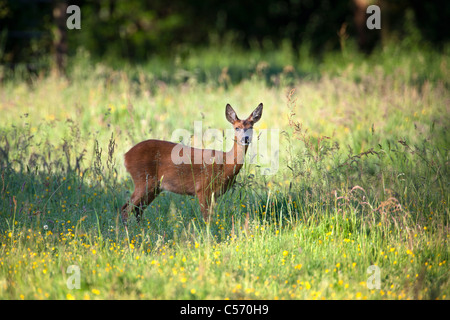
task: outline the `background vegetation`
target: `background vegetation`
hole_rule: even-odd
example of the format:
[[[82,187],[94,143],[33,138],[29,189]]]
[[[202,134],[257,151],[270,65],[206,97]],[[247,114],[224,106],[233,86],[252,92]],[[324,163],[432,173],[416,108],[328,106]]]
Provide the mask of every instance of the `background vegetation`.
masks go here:
[[[38,51],[17,56],[8,50],[12,36],[2,28],[2,80],[0,90],[0,244],[0,297],[4,299],[228,299],[448,299],[450,291],[448,266],[449,252],[449,48],[444,40],[446,32],[437,28],[430,38],[415,8],[423,3],[397,3],[406,10],[398,33],[403,36],[373,43],[370,53],[358,43],[358,34],[338,13],[349,5],[339,4],[335,11],[325,2],[298,2],[299,8],[319,6],[290,30],[308,30],[290,34],[281,24],[276,30],[260,28],[257,21],[273,21],[269,13],[280,11],[296,22],[295,10],[273,9],[280,5],[252,6],[253,16],[231,6],[213,14],[196,2],[175,2],[163,10],[163,3],[130,2],[133,6],[112,2],[82,2],[82,30],[70,35],[63,75],[58,71],[49,47],[28,43]],[[176,128],[191,130],[194,121],[202,120],[205,128],[230,128],[224,117],[225,104],[230,103],[242,117],[251,112],[261,101],[265,108],[257,129],[280,129],[279,169],[275,175],[263,176],[258,165],[247,164],[239,175],[236,187],[219,199],[211,224],[203,223],[197,199],[163,192],[146,210],[140,226],[132,218],[127,233],[119,219],[120,208],[134,187],[123,166],[123,155],[133,144],[148,138],[169,139]],[[118,21],[134,25],[139,21],[160,26],[122,38]],[[326,12],[336,14],[339,24],[325,27],[329,40],[314,39],[316,25],[327,24]],[[373,264],[380,268],[380,289],[367,288],[367,268]],[[53,22],[29,10],[9,20],[10,27],[31,16],[52,28]],[[80,289],[68,289],[70,265],[80,266]],[[3,14],[17,10],[12,2],[3,2]],[[246,16],[250,20],[242,31],[235,31]],[[188,17],[198,17],[198,32],[194,29]],[[104,23],[111,28],[96,28],[94,23]],[[51,5],[40,1],[35,9]],[[373,37],[383,39],[379,30]],[[441,12],[438,6],[427,10]],[[345,21],[349,29],[340,28]]]

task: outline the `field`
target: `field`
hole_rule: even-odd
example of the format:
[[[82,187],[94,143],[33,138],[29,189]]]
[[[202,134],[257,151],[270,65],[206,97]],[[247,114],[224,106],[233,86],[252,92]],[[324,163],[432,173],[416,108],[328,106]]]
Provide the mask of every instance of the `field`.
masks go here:
[[[29,75],[20,70],[7,74],[0,90],[0,161],[1,169],[0,222],[0,299],[446,299],[450,298],[449,267],[449,187],[450,55],[425,48],[415,49],[392,46],[366,57],[352,50],[326,55],[320,62],[301,50],[297,56],[287,47],[269,53],[255,50],[250,53],[232,49],[197,50],[171,61],[156,58],[143,65],[111,65],[95,61],[82,50],[71,60],[67,79],[48,74]],[[248,163],[240,173],[235,188],[218,199],[210,225],[203,222],[196,198],[166,193],[161,194],[145,212],[141,225],[132,217],[127,232],[120,221],[120,209],[132,192],[133,184],[123,165],[123,154],[137,142],[151,138],[170,140],[174,131],[180,128],[193,132],[194,121],[202,121],[202,128],[231,129],[224,115],[225,105],[229,102],[243,119],[262,101],[265,110],[255,129],[279,130],[278,170],[273,175],[263,175],[259,163]]]

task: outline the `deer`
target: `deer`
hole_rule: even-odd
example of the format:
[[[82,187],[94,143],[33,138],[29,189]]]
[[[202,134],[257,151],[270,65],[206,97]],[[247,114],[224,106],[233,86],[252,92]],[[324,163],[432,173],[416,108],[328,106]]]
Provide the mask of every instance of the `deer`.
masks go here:
[[[234,142],[232,148],[227,152],[209,149],[195,148],[167,141],[150,139],[141,142],[132,147],[124,156],[124,162],[126,169],[131,176],[134,184],[134,191],[129,200],[121,207],[121,215],[122,221],[126,227],[130,211],[134,211],[136,219],[139,223],[144,210],[158,195],[162,191],[167,191],[182,195],[197,196],[204,221],[208,224],[212,211],[212,204],[215,199],[231,188],[244,163],[245,156],[253,136],[253,125],[261,119],[264,104],[260,103],[247,119],[240,120],[231,105],[227,104],[225,110],[226,119],[231,123],[234,129]],[[200,161],[196,161],[200,156]]]

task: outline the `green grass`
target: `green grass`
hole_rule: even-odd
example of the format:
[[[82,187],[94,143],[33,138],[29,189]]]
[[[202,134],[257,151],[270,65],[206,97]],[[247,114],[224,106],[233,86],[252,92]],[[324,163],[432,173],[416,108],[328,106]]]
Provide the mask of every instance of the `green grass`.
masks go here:
[[[171,62],[156,58],[143,65],[112,68],[105,64],[95,63],[83,52],[72,59],[68,80],[49,75],[34,76],[27,82],[18,73],[3,83],[0,93],[0,162],[1,167],[0,226],[0,299],[334,299],[448,299],[450,292],[448,267],[449,251],[449,130],[448,55],[425,48],[418,50],[387,48],[366,58],[349,49],[342,54],[329,54],[320,63],[300,50],[298,61],[286,46],[274,52],[228,50],[221,57],[219,49],[193,51]],[[193,131],[193,121],[203,120],[203,128],[229,129],[223,110],[229,102],[242,117],[247,115],[261,102],[265,103],[263,115],[255,129],[280,129],[279,169],[275,175],[263,176],[256,164],[247,164],[239,175],[236,187],[218,200],[211,224],[203,223],[197,199],[163,192],[148,208],[140,225],[132,218],[127,233],[119,220],[120,208],[130,195],[133,185],[123,166],[123,154],[137,142],[148,138],[171,139],[173,130],[181,128]],[[380,289],[367,288],[368,268],[373,265],[380,267]],[[74,265],[80,267],[80,289],[69,289],[66,283],[72,279],[67,267]]]

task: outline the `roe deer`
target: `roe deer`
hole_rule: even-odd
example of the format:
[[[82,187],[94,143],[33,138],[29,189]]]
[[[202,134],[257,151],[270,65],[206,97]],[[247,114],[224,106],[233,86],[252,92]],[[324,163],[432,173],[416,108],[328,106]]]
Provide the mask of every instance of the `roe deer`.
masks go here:
[[[261,103],[246,120],[240,120],[231,106],[227,103],[225,115],[235,130],[234,144],[231,150],[227,152],[205,149],[193,148],[166,141],[156,140],[147,140],[139,143],[130,149],[125,155],[125,167],[132,177],[135,187],[133,194],[121,210],[123,222],[126,226],[129,212],[134,209],[138,222],[145,206],[149,205],[162,190],[185,195],[197,196],[205,222],[209,221],[210,212],[209,203],[212,197],[220,196],[232,185],[243,164],[247,149],[252,140],[253,126],[262,117],[263,104]],[[174,154],[179,160],[180,150],[184,159],[189,158],[181,163],[174,161]],[[199,154],[201,159],[197,161]]]

